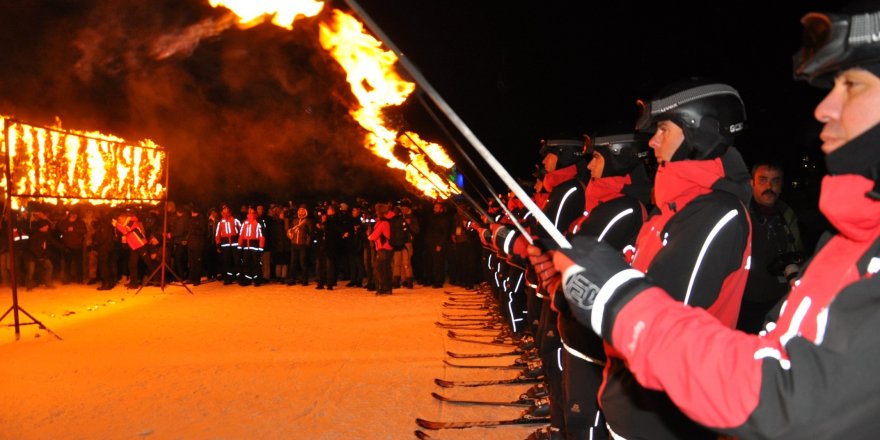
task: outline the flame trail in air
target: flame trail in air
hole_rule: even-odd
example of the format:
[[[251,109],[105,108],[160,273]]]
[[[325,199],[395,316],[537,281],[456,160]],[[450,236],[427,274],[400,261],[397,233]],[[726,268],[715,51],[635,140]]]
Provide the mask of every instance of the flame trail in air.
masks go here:
[[[350,115],[366,130],[365,145],[370,151],[386,160],[388,167],[403,170],[407,181],[428,197],[446,197],[461,192],[447,178],[443,178],[432,170],[440,167],[449,169],[454,165],[441,146],[419,140],[416,146],[411,139],[419,139],[415,132],[405,136],[389,125],[383,113],[387,108],[401,105],[414,90],[416,85],[400,78],[395,69],[397,58],[394,53],[382,48],[382,43],[367,33],[360,22],[352,16],[339,10],[333,10],[330,23],[320,23],[320,43],[342,67],[346,73],[346,78],[358,102],[356,108],[350,109]],[[270,16],[274,24],[291,30],[294,18],[301,16],[310,17],[318,14],[323,6],[322,2],[303,0],[278,0],[258,2],[246,0],[211,0],[212,6],[224,6],[237,16],[241,25],[245,26],[261,22]],[[396,143],[406,149],[407,158],[397,158],[394,153]]]

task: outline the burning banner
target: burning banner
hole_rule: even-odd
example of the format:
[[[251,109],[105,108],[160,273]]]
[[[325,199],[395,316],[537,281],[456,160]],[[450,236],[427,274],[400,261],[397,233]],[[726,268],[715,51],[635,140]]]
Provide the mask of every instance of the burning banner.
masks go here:
[[[376,155],[386,160],[389,168],[403,170],[407,181],[428,197],[447,197],[461,192],[448,177],[443,177],[435,172],[445,168],[447,176],[451,175],[452,162],[441,146],[419,140],[417,135],[411,132],[401,133],[389,127],[383,113],[388,107],[401,105],[415,89],[415,84],[402,80],[395,70],[397,59],[393,52],[384,50],[380,41],[368,34],[356,18],[339,10],[333,10],[332,22],[320,24],[320,43],[342,67],[346,73],[346,78],[358,103],[357,107],[350,110],[350,115],[368,132],[364,141],[367,148]],[[324,3],[311,0],[256,2],[245,0],[211,0],[212,6],[224,6],[239,17],[240,26],[247,27],[262,19],[271,18],[273,24],[288,29],[292,28],[294,19],[300,16],[310,17],[318,14]],[[402,154],[395,154],[401,147],[407,150]]]
[[[84,132],[61,129],[59,120],[54,127],[44,127],[21,122],[0,115],[0,151],[8,159],[9,169],[0,182],[4,190],[11,188],[13,210],[31,201],[75,203],[80,200],[87,200],[91,203],[115,205],[124,202],[133,202],[155,204],[164,199],[166,193],[165,164],[165,151],[150,140],[144,140],[135,145],[117,137],[96,132]]]

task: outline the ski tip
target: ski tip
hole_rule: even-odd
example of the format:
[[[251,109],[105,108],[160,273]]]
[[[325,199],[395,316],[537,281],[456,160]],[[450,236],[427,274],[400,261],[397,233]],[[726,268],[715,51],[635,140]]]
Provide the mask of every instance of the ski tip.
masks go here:
[[[434,430],[436,430],[440,428],[434,424],[436,423],[430,421],[419,418],[416,418],[416,424],[423,428]]]
[[[420,430],[415,430],[414,433],[417,438],[422,439],[431,439],[432,437],[428,434]]]
[[[447,401],[448,399],[444,396],[440,395],[439,393],[433,392],[431,394],[434,399],[441,401]]]
[[[454,387],[454,383],[453,382],[437,378],[434,380],[437,385],[445,388],[449,388]]]

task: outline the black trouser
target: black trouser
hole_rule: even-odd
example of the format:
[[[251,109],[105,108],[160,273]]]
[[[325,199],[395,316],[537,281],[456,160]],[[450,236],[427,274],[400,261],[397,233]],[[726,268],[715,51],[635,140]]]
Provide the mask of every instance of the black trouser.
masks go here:
[[[71,248],[65,247],[62,252],[62,260],[63,282],[72,282],[81,284],[83,281],[83,248]]]
[[[545,299],[543,303],[541,323],[541,342],[539,353],[545,374],[545,380],[550,396],[551,418],[551,425],[563,429],[564,425],[564,408],[562,403],[564,399],[562,388],[562,372],[560,368],[562,346],[557,327],[557,313],[551,309],[549,299]]]
[[[316,257],[316,271],[317,283],[321,286],[335,286],[336,284],[335,258],[326,252],[324,251],[318,251]]]
[[[392,287],[392,266],[393,250],[378,249],[377,252],[376,262],[377,270],[376,288],[378,293],[391,293]]]
[[[129,269],[129,285],[135,285],[140,284],[139,267],[140,262],[143,261],[147,270],[145,275],[148,276],[152,275],[153,271],[155,270],[156,266],[150,258],[149,251],[147,246],[143,246],[135,250],[132,249],[129,255],[128,267]]]
[[[193,284],[199,284],[202,276],[202,272],[204,251],[203,246],[190,243],[187,247],[188,254],[187,258],[188,266],[188,281]]]
[[[187,264],[188,246],[180,243],[176,243],[172,245],[173,263],[172,268],[176,275],[182,278],[187,276]]]
[[[52,278],[53,274],[53,265],[51,261],[48,257],[30,257],[27,262],[26,286],[29,288],[35,287],[37,284],[35,280],[35,276],[37,268],[40,268],[42,282],[47,286],[52,286],[53,284]]]
[[[430,278],[428,281],[435,287],[442,287],[446,278],[446,255],[447,251],[445,246],[429,245],[428,254],[427,254],[430,260],[429,271],[430,269]]]
[[[291,245],[288,275],[290,281],[297,281],[297,276],[302,283],[308,283],[308,264],[307,255],[308,245]]]
[[[540,336],[539,327],[540,325],[541,311],[543,304],[543,300],[537,296],[537,292],[535,288],[539,282],[531,266],[526,273],[526,289],[527,311],[528,330],[535,338],[537,343]]]
[[[566,439],[584,440],[591,439],[608,439],[609,435],[605,421],[598,405],[598,392],[603,379],[603,365],[585,360],[563,348],[563,385],[565,429]]]
[[[112,269],[112,263],[115,256],[112,249],[98,249],[97,256],[97,273],[98,277],[101,281],[101,287],[108,288],[114,286],[116,283],[116,277]]]
[[[240,270],[238,260],[238,248],[233,244],[226,245],[221,245],[221,250],[220,254],[222,273],[226,281],[234,281],[240,273]]]
[[[256,240],[246,240],[244,247],[241,248],[242,262],[242,268],[241,272],[243,281],[250,282],[259,282],[262,276],[262,251],[256,248],[256,245],[249,244]]]
[[[346,253],[349,271],[350,281],[358,285],[362,285],[365,275],[365,271],[363,258],[363,254],[360,247],[356,249]]]
[[[512,330],[518,334],[522,334],[526,327],[526,312],[524,311],[527,307],[526,303],[525,288],[526,282],[523,270],[511,265],[507,271],[509,284],[499,302],[502,308],[502,316],[506,317]]]
[[[362,255],[365,271],[367,278],[367,286],[375,289],[375,270],[374,266],[375,256],[375,248],[371,241],[369,245],[363,248]]]

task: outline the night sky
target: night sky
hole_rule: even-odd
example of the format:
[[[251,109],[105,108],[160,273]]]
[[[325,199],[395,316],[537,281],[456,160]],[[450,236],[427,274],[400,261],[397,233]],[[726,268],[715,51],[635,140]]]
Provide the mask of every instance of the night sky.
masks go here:
[[[359,144],[363,132],[346,113],[353,99],[341,70],[317,42],[317,23],[329,15],[329,6],[315,19],[304,20],[292,32],[264,24],[245,31],[232,28],[187,51],[159,60],[150,52],[159,39],[222,13],[202,0],[6,0],[0,3],[0,112],[37,123],[51,123],[57,114],[68,128],[105,130],[130,139],[149,137],[167,148],[171,156],[171,198],[211,203],[248,198],[270,200],[366,196],[374,199],[396,197],[402,181]],[[537,160],[540,139],[631,128],[636,115],[635,99],[646,99],[666,84],[691,75],[727,82],[739,90],[747,106],[748,130],[736,142],[749,164],[765,158],[782,162],[794,179],[802,156],[819,159],[818,126],[811,114],[823,93],[791,79],[791,56],[801,41],[799,18],[810,10],[838,10],[834,2],[804,1],[766,9],[767,2],[634,2],[546,2],[362,0],[360,4],[426,76],[444,98],[514,176],[528,176]],[[446,146],[470,183],[478,180],[414,96],[391,116],[395,123]],[[477,154],[465,144],[466,153],[476,160]],[[328,5],[346,10],[343,2]]]

